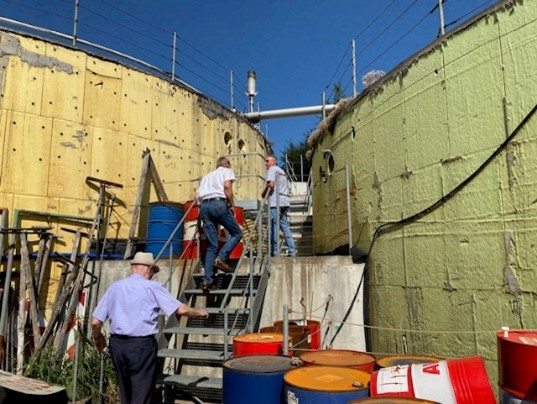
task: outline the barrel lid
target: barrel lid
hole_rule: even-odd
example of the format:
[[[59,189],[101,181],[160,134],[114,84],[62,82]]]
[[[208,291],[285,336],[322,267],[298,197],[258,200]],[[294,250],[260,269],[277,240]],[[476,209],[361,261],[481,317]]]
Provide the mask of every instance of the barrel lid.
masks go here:
[[[298,359],[285,356],[267,355],[252,355],[229,359],[223,363],[223,367],[227,369],[252,373],[269,373],[287,371],[301,365],[301,363]]]
[[[313,391],[332,392],[347,392],[358,391],[368,389],[371,375],[367,372],[352,368],[344,367],[318,366],[306,366],[288,371],[284,376],[284,381],[290,386]]]
[[[322,350],[320,351],[314,351],[306,352],[300,355],[301,360],[308,364],[331,366],[353,367],[354,366],[369,364],[375,362],[375,356],[363,352],[348,350]]]
[[[369,397],[350,401],[346,404],[361,404],[365,403],[382,404],[410,404],[414,403],[419,404],[439,404],[439,403],[431,401],[414,398],[389,397],[388,397]]]
[[[233,337],[233,341],[248,343],[283,343],[283,334],[275,333],[246,333],[248,334],[237,335]]]
[[[391,356],[387,356],[376,360],[378,365],[378,366],[383,368],[395,366],[409,365],[414,364],[422,364],[441,361],[442,359],[437,357],[431,356],[423,356],[401,355],[395,355]]]
[[[497,337],[499,340],[503,340],[519,344],[537,347],[537,330],[510,330],[508,331],[501,331],[497,333]]]

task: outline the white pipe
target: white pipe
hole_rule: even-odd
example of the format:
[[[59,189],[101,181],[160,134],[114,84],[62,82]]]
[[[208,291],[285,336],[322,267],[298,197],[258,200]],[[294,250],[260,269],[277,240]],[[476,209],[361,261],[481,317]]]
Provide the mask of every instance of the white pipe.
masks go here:
[[[250,112],[243,115],[251,122],[258,122],[263,119],[280,118],[299,116],[306,115],[311,115],[320,114],[324,112],[329,112],[336,108],[336,104],[329,104],[325,105],[314,106],[293,108],[274,110],[264,111]]]

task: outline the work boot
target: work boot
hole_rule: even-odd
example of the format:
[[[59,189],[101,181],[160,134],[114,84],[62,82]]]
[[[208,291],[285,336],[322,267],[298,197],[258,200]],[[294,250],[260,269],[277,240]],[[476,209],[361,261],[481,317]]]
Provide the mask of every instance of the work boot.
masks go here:
[[[233,271],[233,270],[226,262],[219,258],[216,258],[215,260],[215,264],[214,264],[217,269],[222,271],[226,273],[232,273]]]

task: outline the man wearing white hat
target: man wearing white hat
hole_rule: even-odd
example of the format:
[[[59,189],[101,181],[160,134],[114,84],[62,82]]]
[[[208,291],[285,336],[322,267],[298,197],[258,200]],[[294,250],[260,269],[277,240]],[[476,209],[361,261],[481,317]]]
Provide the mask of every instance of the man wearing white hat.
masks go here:
[[[94,342],[97,349],[101,352],[107,345],[105,338],[101,331],[103,323],[110,321],[109,331],[110,335],[109,342],[110,352],[117,375],[122,403],[137,404],[150,404],[157,374],[157,342],[154,335],[158,332],[157,320],[161,310],[168,317],[174,314],[180,316],[208,318],[207,310],[192,308],[173,297],[160,282],[151,281],[153,275],[159,271],[152,253],[137,252],[131,262],[131,276],[113,283],[106,291],[94,311],[91,322]]]

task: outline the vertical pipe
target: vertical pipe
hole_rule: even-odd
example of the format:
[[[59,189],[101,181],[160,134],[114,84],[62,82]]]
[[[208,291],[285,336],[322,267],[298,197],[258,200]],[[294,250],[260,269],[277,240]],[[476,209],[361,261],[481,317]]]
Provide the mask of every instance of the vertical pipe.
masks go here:
[[[288,310],[288,305],[284,305],[283,308],[283,354],[284,356],[288,356],[288,347],[289,331]]]
[[[73,38],[73,42],[72,43],[75,48],[77,43],[78,21],[79,5],[79,0],[75,0],[74,20]]]
[[[275,186],[274,191],[276,194],[276,206],[275,215],[276,213],[274,230],[275,234],[273,236],[276,241],[276,247],[275,256],[280,256],[280,202],[279,181],[277,173],[275,180]],[[270,202],[269,205],[270,207]]]
[[[356,57],[355,50],[356,52],[355,45],[355,41],[353,38],[351,42],[352,44],[352,70],[353,90],[353,96],[355,96],[357,92],[357,88],[356,71]]]
[[[349,254],[351,254],[352,245],[353,241],[352,228],[351,207],[350,194],[349,167],[347,164],[345,167],[346,190],[347,206],[348,233],[349,241]]]
[[[300,155],[300,168],[301,178],[300,176],[301,180],[299,181],[304,182],[304,172],[303,157],[304,156]]]
[[[440,25],[440,32],[442,36],[445,34],[445,28],[444,15],[443,4],[444,0],[438,0],[439,9]]]
[[[235,109],[234,104],[234,82],[233,71],[230,71],[230,104],[231,108],[234,112]]]
[[[176,42],[177,36],[176,32],[173,32],[173,38],[172,57],[172,78],[171,76],[172,81],[175,81],[175,74],[176,56]]]
[[[322,92],[322,119],[324,120],[326,117],[326,113],[325,109],[326,103],[325,92]]]
[[[228,307],[224,308],[224,354],[224,358],[227,359],[229,358],[229,352],[228,345],[229,341],[228,334],[228,326],[229,328],[228,319]]]

